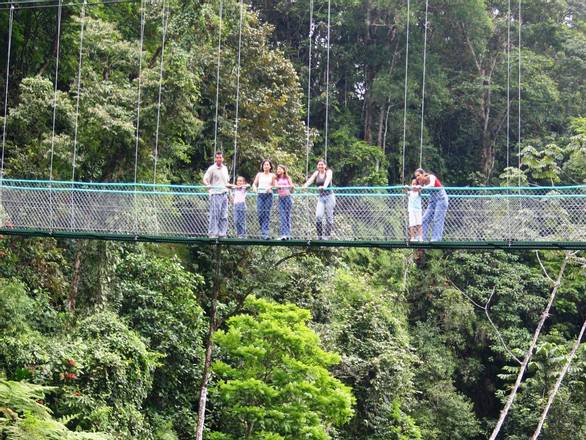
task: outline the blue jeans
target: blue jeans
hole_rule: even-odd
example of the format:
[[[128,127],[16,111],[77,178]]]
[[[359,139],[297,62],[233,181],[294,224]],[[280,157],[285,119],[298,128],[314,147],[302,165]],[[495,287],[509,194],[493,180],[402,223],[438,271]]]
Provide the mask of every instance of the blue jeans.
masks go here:
[[[449,205],[447,196],[440,193],[431,194],[429,203],[422,219],[423,238],[426,239],[430,225],[432,226],[431,235],[431,241],[441,241],[443,236],[446,213]]]
[[[257,195],[257,207],[258,219],[262,237],[264,238],[268,238],[270,234],[270,214],[273,201],[273,193],[262,193]]]
[[[209,219],[208,234],[211,236],[225,237],[227,233],[228,219],[228,197],[226,192],[222,194],[212,194],[208,197],[210,202],[209,209]]]
[[[238,203],[234,205],[233,210],[234,218],[234,222],[237,236],[240,238],[246,237],[246,203]]]
[[[282,236],[289,237],[291,233],[291,214],[293,202],[292,203],[292,198],[289,194],[288,196],[279,196],[279,205],[280,227],[280,235]]]
[[[329,191],[320,194],[318,200],[316,208],[316,226],[318,239],[325,238],[329,238],[333,229],[334,217],[334,210],[336,202],[334,193]],[[325,225],[322,224],[325,216]]]

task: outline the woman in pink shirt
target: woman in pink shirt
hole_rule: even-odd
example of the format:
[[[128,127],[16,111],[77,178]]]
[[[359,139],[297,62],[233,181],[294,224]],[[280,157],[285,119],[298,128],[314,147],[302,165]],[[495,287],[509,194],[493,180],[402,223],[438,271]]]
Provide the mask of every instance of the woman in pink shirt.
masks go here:
[[[427,208],[422,219],[422,230],[423,238],[427,240],[428,231],[431,225],[431,241],[441,241],[443,237],[445,219],[449,204],[448,196],[440,180],[434,175],[420,168],[415,171],[416,182],[425,189],[431,189]]]
[[[286,166],[282,165],[278,165],[277,168],[273,186],[276,186],[279,199],[280,234],[281,235],[280,240],[286,240],[290,239],[291,229],[291,218],[292,206],[293,204],[291,194],[294,190],[294,186],[292,180],[288,175]]]

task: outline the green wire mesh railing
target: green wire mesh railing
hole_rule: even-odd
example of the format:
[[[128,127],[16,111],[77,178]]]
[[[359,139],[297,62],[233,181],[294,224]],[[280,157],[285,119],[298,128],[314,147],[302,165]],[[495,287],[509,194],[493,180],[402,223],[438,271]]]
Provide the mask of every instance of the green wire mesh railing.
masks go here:
[[[36,234],[106,235],[123,237],[151,237],[181,239],[208,237],[208,218],[209,198],[206,188],[201,186],[53,182],[3,179],[0,185],[0,231]],[[445,188],[449,198],[442,241],[459,242],[533,242],[586,242],[586,185],[581,186],[504,188],[496,187],[461,187]],[[407,240],[407,197],[402,186],[388,187],[357,187],[335,188],[334,226],[330,239],[338,241],[364,241],[379,242]],[[315,211],[319,194],[314,190],[296,190],[293,195],[291,240],[316,240]],[[247,240],[261,239],[256,206],[256,193],[248,192],[246,199]],[[271,238],[279,238],[278,195],[274,194],[270,220]],[[231,203],[228,209],[229,217],[228,237],[235,237]],[[434,190],[423,189],[423,207],[424,211]]]

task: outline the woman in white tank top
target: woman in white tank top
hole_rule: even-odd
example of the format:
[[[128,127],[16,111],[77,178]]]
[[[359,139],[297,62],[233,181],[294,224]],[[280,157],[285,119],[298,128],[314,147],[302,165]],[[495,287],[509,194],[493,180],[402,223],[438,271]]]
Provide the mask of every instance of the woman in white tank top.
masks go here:
[[[272,172],[273,167],[271,162],[267,158],[261,162],[261,170],[255,177],[252,187],[253,191],[257,192],[257,207],[258,219],[262,238],[266,240],[270,238],[270,213],[273,200],[272,187],[274,186],[275,176]]]
[[[334,209],[336,203],[334,193],[331,189],[333,173],[327,166],[325,160],[321,159],[317,163],[317,169],[302,187],[306,188],[314,183],[319,188],[318,193],[318,199],[316,207],[316,228],[318,240],[327,240],[331,238],[334,222]]]

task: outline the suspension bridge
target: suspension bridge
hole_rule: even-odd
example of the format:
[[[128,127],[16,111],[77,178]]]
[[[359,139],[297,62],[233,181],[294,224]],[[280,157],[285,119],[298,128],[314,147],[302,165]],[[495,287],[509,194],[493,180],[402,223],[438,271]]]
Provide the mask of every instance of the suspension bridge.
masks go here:
[[[243,238],[235,238],[231,214],[228,235],[221,239],[208,237],[209,194],[206,187],[195,185],[169,185],[157,183],[157,167],[164,71],[165,45],[169,14],[167,2],[161,4],[162,31],[155,143],[153,147],[153,183],[140,183],[137,176],[141,121],[141,80],[145,18],[145,1],[140,2],[140,40],[135,127],[136,135],[134,182],[128,183],[76,182],[79,112],[82,85],[81,68],[83,61],[84,19],[89,2],[75,3],[80,9],[79,59],[76,83],[76,113],[73,143],[71,181],[58,181],[53,178],[53,166],[62,8],[67,6],[60,0],[54,3],[37,1],[10,3],[0,175],[0,234],[11,235],[203,244],[294,246],[351,246],[393,248],[533,249],[586,249],[586,185],[539,187],[512,186],[502,187],[445,187],[449,202],[442,241],[409,241],[407,231],[407,201],[404,185],[380,187],[350,187],[332,188],[336,198],[333,233],[329,240],[322,240],[315,233],[315,209],[318,193],[310,189],[293,192],[292,229],[289,240],[276,240],[279,219],[277,203],[273,204],[270,240],[263,239],[259,229],[255,193],[247,195],[247,235]],[[17,8],[57,7],[57,37],[49,179],[45,181],[7,178],[4,171],[10,79],[10,59],[14,16]],[[232,175],[236,176],[238,142],[241,50],[244,3],[240,0],[234,132],[234,153],[232,159]],[[306,175],[309,175],[310,137],[312,49],[315,43],[312,0],[310,10],[306,137]],[[323,157],[327,159],[329,116],[331,2],[327,0],[326,95]],[[410,2],[407,0],[407,31],[405,73],[405,91],[401,175],[404,184],[406,172],[406,129]],[[425,11],[419,164],[423,163],[423,126],[425,98],[428,4],[427,0]],[[223,1],[220,0],[216,82],[219,91],[222,42]],[[510,99],[507,99],[507,166],[510,166]],[[213,149],[218,149],[218,94],[216,93]],[[510,93],[511,53],[507,44],[508,85],[507,98]],[[518,146],[521,138],[520,99],[519,100]],[[424,207],[433,189],[423,192]],[[519,51],[519,99],[521,79],[521,57]],[[511,34],[509,26],[507,37],[510,43]],[[519,50],[521,36],[519,27]]]
[[[140,241],[238,245],[336,246],[444,248],[509,249],[586,249],[586,186],[560,187],[526,187],[446,188],[449,198],[444,237],[438,242],[410,242],[407,237],[407,200],[402,186],[333,188],[336,199],[333,235],[329,240],[318,239],[315,226],[315,206],[319,194],[312,190],[294,192],[290,240],[277,240],[279,224],[278,204],[274,202],[271,214],[271,239],[263,240],[259,226],[255,192],[247,196],[246,237],[237,239],[231,214],[227,238],[208,238],[208,193],[206,187],[181,185],[147,185],[56,182],[5,179],[0,194],[0,233],[5,234]],[[431,190],[423,195],[424,204]]]

